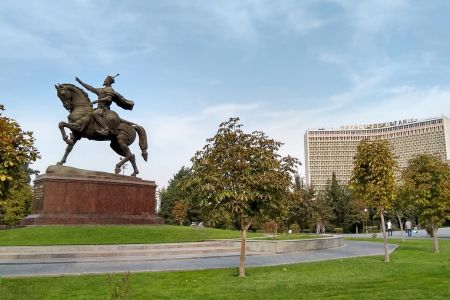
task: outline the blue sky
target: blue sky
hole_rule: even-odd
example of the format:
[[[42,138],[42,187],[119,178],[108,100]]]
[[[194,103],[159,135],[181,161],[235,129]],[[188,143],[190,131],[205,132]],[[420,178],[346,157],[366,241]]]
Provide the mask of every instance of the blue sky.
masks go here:
[[[55,94],[54,83],[74,83],[75,75],[93,86],[101,86],[106,75],[120,73],[113,88],[135,102],[135,109],[131,112],[112,106],[121,116],[144,126],[148,134],[150,150],[149,162],[145,163],[139,156],[138,164],[143,178],[153,180],[161,187],[194,155],[217,130],[218,124],[232,116],[239,116],[246,130],[263,130],[271,137],[283,142],[282,154],[292,154],[304,162],[303,137],[306,128],[333,127],[350,124],[366,124],[410,118],[427,118],[450,114],[450,3],[446,1],[344,1],[338,0],[316,1],[234,1],[230,0],[150,1],[43,1],[3,0],[0,4],[0,102],[6,106],[6,115],[19,121],[25,129],[34,131],[42,158],[33,166],[42,172],[61,158],[65,147],[57,127],[58,122],[65,121],[67,114]],[[67,165],[110,172],[119,158],[105,143],[82,140],[78,143],[69,157]],[[138,148],[135,144],[131,150],[138,154]]]

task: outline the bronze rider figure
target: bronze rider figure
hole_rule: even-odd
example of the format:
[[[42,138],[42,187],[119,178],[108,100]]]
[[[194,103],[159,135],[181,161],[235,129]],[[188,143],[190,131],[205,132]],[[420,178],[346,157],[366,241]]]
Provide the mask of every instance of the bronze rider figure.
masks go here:
[[[95,121],[100,127],[100,129],[96,131],[100,134],[105,136],[109,134],[109,130],[107,125],[102,115],[109,109],[113,101],[121,107],[125,109],[131,110],[134,104],[131,100],[127,100],[119,94],[112,89],[112,84],[115,83],[115,79],[118,75],[112,76],[108,75],[104,81],[102,88],[95,88],[83,82],[76,76],[76,81],[82,85],[85,88],[98,96],[97,100],[92,102],[93,104],[97,103],[97,107],[94,111],[92,115]]]

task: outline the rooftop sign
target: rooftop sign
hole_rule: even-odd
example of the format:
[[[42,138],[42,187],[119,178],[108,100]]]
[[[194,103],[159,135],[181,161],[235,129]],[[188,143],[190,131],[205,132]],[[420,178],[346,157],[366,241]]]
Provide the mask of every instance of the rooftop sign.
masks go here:
[[[418,122],[418,119],[403,119],[405,120],[401,120],[389,122],[378,123],[366,125],[345,125],[340,127],[340,129],[373,129],[391,127],[399,125],[403,125]]]

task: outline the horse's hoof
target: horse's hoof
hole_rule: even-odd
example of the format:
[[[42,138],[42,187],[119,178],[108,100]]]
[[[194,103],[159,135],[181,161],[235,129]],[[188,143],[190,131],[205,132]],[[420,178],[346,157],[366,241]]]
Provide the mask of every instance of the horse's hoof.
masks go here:
[[[136,173],[133,173],[129,176],[136,177]]]
[[[120,172],[120,168],[115,168],[115,174],[119,174]]]
[[[63,165],[63,163],[61,162],[57,162],[56,166],[57,165]]]

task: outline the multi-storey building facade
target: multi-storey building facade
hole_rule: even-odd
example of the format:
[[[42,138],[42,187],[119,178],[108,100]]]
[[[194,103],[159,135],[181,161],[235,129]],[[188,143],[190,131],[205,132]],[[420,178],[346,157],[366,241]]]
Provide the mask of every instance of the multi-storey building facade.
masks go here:
[[[389,141],[398,163],[400,169],[405,168],[409,160],[416,155],[425,153],[438,155],[445,161],[449,160],[450,146],[450,120],[445,117],[422,120],[406,120],[366,125],[356,125],[342,126],[337,129],[315,129],[307,130],[305,134],[305,167],[306,183],[318,189],[323,189],[331,178],[332,172],[336,173],[337,179],[342,183],[347,184],[350,178],[353,166],[353,161],[358,143],[364,139],[385,139]]]

